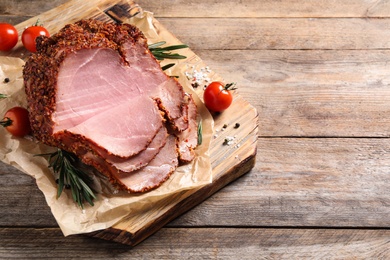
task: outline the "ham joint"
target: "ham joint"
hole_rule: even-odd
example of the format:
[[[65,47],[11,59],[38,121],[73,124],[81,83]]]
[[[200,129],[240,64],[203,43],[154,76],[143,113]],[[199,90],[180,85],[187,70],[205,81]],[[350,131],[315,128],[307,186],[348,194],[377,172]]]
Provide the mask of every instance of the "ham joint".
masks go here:
[[[159,63],[148,49],[147,40],[139,29],[129,24],[114,24],[91,20],[82,20],[74,24],[67,25],[56,34],[49,38],[41,36],[37,41],[37,53],[32,54],[26,62],[23,73],[31,124],[35,138],[44,143],[76,154],[84,163],[92,166],[110,178],[112,183],[129,192],[144,192],[160,186],[174,172],[180,161],[189,162],[194,158],[197,136],[197,110],[191,95],[186,94],[176,79],[168,76],[162,71]]]

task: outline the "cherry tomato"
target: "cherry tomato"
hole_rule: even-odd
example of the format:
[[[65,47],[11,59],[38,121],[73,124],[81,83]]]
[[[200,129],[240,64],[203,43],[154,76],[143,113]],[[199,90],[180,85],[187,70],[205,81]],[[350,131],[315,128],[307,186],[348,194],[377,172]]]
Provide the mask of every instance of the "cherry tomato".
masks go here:
[[[10,25],[12,24],[4,23],[0,23],[0,51],[8,51],[12,49],[16,44],[18,40],[18,33],[14,26]]]
[[[30,133],[31,133],[31,128],[29,120],[28,113],[27,109],[26,109],[22,107],[13,107],[6,112],[2,121],[0,121],[0,125],[4,126],[8,132],[15,136],[20,137],[22,137]]]
[[[226,109],[231,105],[233,98],[232,94],[230,90],[234,90],[234,84],[232,83],[226,84],[226,85],[221,82],[211,82],[206,88],[203,96],[206,107],[211,111],[217,112],[221,112]]]
[[[21,37],[24,47],[31,52],[35,52],[37,51],[36,46],[36,38],[39,36],[43,35],[49,37],[50,35],[48,31],[42,26],[36,25],[29,27],[24,30]]]

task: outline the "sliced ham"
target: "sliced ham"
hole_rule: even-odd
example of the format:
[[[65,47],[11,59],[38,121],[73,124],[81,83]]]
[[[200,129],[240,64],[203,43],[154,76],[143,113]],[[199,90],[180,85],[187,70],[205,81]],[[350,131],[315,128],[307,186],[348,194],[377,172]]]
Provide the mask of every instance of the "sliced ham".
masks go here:
[[[154,159],[145,167],[137,171],[126,174],[113,173],[119,185],[125,189],[132,192],[143,192],[157,187],[163,183],[171,175],[178,165],[178,156],[176,148],[176,140],[173,136],[169,136],[166,143]]]
[[[138,90],[135,84],[126,84],[130,78],[124,71],[120,57],[116,51],[108,48],[101,49],[85,49],[69,54],[60,66],[57,80],[56,101],[56,109],[52,114],[52,119],[55,123],[53,131],[55,132],[71,128],[100,113],[112,108],[114,104],[122,104],[128,97],[122,95],[123,91],[131,88],[132,93]],[[100,66],[97,64],[108,64],[105,66]],[[118,75],[113,78],[112,75]]]
[[[37,52],[29,57],[24,68],[23,73],[31,124],[35,138],[42,142],[74,153],[85,163],[93,166],[123,188],[131,192],[146,191],[159,186],[177,167],[177,162],[171,158],[177,155],[177,139],[180,145],[180,157],[182,161],[188,161],[194,148],[193,144],[183,146],[183,141],[186,136],[193,138],[194,120],[194,109],[188,100],[182,87],[175,78],[169,77],[162,71],[159,63],[149,51],[146,38],[138,28],[127,24],[118,25],[91,20],[83,20],[73,24],[69,24],[51,37],[39,37],[37,41]],[[166,126],[173,130],[168,136]],[[140,172],[147,172],[151,175],[146,178],[146,174]],[[127,181],[121,181],[125,175]],[[165,162],[163,158],[170,158]],[[140,184],[135,185],[134,180]]]
[[[164,111],[167,117],[173,128],[179,131],[183,131],[188,128],[187,110],[184,92],[180,92],[176,90],[179,83],[173,78],[170,78],[166,81],[162,82],[154,92],[152,92],[152,96],[158,100],[160,104],[160,108]],[[176,101],[180,99],[180,102]]]
[[[159,152],[161,148],[165,145],[168,135],[166,127],[161,127],[161,128],[147,148],[133,157],[126,159],[120,158],[113,156],[107,156],[106,159],[107,163],[116,171],[120,173],[128,173],[139,169],[146,166]]]
[[[131,102],[126,102],[116,105],[111,108],[101,112],[67,130],[67,131],[77,135],[84,136],[88,138],[90,142],[94,143],[98,147],[104,148],[107,153],[122,158],[129,158],[146,149],[146,148],[163,125],[162,118],[157,106],[153,100],[146,96],[139,96],[132,99]],[[138,119],[136,122],[134,118]],[[121,115],[119,118],[117,115]]]

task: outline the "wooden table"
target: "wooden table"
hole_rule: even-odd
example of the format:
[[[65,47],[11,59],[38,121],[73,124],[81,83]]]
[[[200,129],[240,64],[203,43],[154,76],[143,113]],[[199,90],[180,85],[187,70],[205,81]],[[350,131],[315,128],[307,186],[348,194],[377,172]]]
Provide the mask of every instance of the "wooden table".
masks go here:
[[[255,167],[248,173],[185,214],[170,223],[134,248],[121,244],[80,235],[64,237],[32,178],[5,164],[0,163],[0,259],[58,258],[173,259],[178,258],[205,259],[300,259],[305,258],[328,259],[390,259],[390,57],[390,1],[307,1],[260,1],[254,0],[232,1],[213,1],[165,0],[160,1],[138,1],[142,8],[153,12],[158,20],[183,42],[187,43],[210,67],[228,81],[237,82],[240,94],[257,109],[259,116],[258,147]],[[0,21],[16,24],[66,2],[66,0],[22,0],[16,1],[2,0],[0,4]]]

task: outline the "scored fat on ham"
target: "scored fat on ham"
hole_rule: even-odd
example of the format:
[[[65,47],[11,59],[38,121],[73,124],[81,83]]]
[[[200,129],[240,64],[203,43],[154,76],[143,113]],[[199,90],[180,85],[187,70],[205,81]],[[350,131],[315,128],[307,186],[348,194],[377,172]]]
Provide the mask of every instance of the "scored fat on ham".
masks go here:
[[[127,24],[114,24],[91,20],[82,20],[76,23],[67,25],[50,38],[42,36],[37,39],[37,53],[31,55],[24,66],[23,74],[31,124],[34,137],[45,144],[75,153],[83,162],[94,167],[110,178],[111,182],[130,192],[143,192],[160,186],[171,174],[179,163],[171,158],[183,158],[182,162],[188,162],[193,159],[194,140],[197,139],[197,111],[191,95],[187,95],[176,79],[168,76],[162,70],[159,63],[149,51],[146,38],[137,27]],[[187,147],[188,138],[193,138]]]

